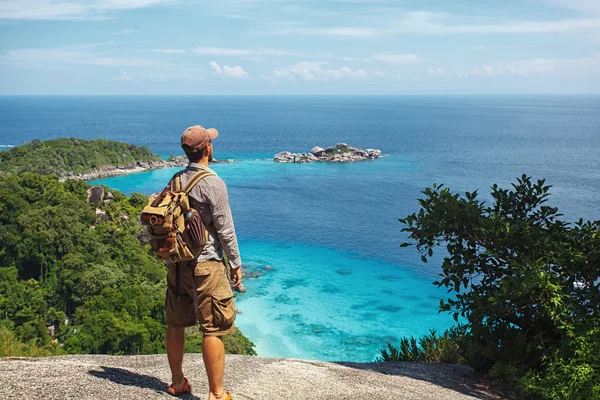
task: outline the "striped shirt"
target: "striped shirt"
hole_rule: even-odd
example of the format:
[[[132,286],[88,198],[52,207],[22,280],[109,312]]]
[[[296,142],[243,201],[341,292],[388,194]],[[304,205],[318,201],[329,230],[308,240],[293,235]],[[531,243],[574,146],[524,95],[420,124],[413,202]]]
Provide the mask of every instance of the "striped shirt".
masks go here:
[[[208,241],[201,254],[196,258],[200,262],[212,259],[222,260],[224,252],[227,255],[231,268],[239,268],[242,264],[238,244],[229,203],[226,185],[222,179],[215,174],[207,176],[194,186],[189,193],[190,205],[198,211],[209,234]],[[182,188],[188,181],[200,169],[215,173],[210,168],[194,163],[189,163],[186,169],[180,174]],[[171,181],[166,187],[170,187]]]

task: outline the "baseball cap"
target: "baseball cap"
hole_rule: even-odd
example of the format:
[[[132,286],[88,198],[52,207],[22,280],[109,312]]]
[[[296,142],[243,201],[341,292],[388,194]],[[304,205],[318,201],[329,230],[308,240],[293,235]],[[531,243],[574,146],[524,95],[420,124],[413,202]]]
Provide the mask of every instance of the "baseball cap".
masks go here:
[[[197,126],[192,126],[186,129],[181,136],[181,146],[188,146],[194,150],[198,150],[202,149],[207,146],[210,141],[218,136],[218,131],[213,128],[206,129],[199,125],[195,125]]]

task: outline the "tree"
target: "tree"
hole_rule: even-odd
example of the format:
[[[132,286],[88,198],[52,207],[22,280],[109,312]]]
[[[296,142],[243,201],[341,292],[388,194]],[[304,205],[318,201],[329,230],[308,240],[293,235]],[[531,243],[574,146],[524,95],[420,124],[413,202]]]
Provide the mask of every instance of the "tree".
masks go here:
[[[439,184],[425,190],[419,211],[400,220],[405,226],[402,230],[409,233],[409,241],[401,246],[415,245],[425,263],[433,257],[435,249],[443,245],[447,252],[443,260],[441,278],[435,285],[446,287],[453,296],[440,302],[440,310],[453,313],[456,320],[462,315],[468,329],[465,357],[474,368],[513,380],[529,395],[550,398],[600,398],[600,363],[598,358],[600,338],[600,221],[568,223],[561,220],[557,208],[546,205],[550,188],[543,179],[534,183],[528,176],[524,176],[509,190],[493,185],[491,196],[494,203],[490,206],[479,200],[477,191],[460,196]]]

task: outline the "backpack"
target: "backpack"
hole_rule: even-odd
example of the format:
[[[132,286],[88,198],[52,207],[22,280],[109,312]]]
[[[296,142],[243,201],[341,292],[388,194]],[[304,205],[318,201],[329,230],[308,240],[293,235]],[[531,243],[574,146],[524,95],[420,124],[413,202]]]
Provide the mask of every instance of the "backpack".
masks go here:
[[[184,188],[181,187],[180,171],[172,178],[170,188],[165,188],[162,192],[153,194],[149,199],[148,205],[144,207],[141,216],[141,223],[147,226],[150,237],[150,244],[155,254],[164,260],[173,263],[195,260],[202,251],[208,241],[208,233],[197,210],[190,206],[188,193],[201,180],[215,173],[205,170],[201,170],[192,176]]]

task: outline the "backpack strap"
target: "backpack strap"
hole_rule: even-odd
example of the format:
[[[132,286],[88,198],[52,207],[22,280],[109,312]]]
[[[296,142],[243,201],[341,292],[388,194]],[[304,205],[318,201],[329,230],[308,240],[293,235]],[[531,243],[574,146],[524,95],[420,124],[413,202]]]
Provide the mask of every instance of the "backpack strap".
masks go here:
[[[189,193],[196,184],[206,177],[214,174],[213,172],[205,170],[201,170],[196,173],[196,174],[192,176],[186,185],[183,189],[183,190],[186,194]],[[179,177],[179,186],[181,182]]]
[[[181,170],[183,171],[179,171],[171,178],[170,188],[172,192],[177,192],[181,190],[181,174],[186,170]]]

